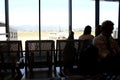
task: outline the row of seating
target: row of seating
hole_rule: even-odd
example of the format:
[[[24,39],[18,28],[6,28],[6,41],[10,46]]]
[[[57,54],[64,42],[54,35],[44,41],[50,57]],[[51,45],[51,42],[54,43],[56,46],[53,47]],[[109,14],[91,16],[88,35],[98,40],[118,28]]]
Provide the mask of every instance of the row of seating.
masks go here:
[[[24,61],[23,57],[22,46],[21,41],[0,41],[0,76],[1,74],[0,78],[1,80],[1,76],[7,75],[6,74],[6,72],[12,72],[12,77],[17,77],[18,75],[21,76],[22,76],[22,74],[20,70],[20,69],[24,67]],[[17,76],[16,74],[17,73]]]
[[[54,40],[27,40],[25,43],[25,58],[24,60],[22,45],[22,41],[18,40],[14,40],[10,41],[0,41],[0,70],[2,71],[6,71],[6,69],[11,69],[14,77],[15,71],[16,71],[18,75],[22,75],[22,72],[21,74],[20,69],[25,67],[25,73],[26,77],[28,76],[28,72],[33,73],[33,68],[49,68],[49,75],[52,75],[53,69],[55,75],[57,74],[56,67],[60,67],[61,72],[62,71],[63,65],[64,53],[63,55],[64,49],[67,43],[73,43],[76,50],[76,54],[77,52],[78,54],[74,55],[76,56],[75,64],[72,64],[76,66],[78,65],[78,62],[79,58],[81,51],[82,53],[83,48],[84,48],[90,44],[92,42],[88,40],[57,40],[56,39],[56,43]]]

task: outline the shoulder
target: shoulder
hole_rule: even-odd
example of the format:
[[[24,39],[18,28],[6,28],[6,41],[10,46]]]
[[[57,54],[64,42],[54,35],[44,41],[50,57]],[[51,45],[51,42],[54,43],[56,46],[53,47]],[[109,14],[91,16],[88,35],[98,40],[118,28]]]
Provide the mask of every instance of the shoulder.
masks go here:
[[[94,39],[94,35],[90,35],[92,39],[93,37]]]
[[[94,40],[100,40],[106,38],[101,34],[95,37],[94,36]]]
[[[85,35],[82,35],[78,37],[80,38],[78,39],[82,39],[84,36]]]
[[[87,39],[93,39],[95,37],[92,35],[86,35]]]
[[[105,38],[103,35],[99,35],[93,38],[93,44],[101,42],[103,42]]]

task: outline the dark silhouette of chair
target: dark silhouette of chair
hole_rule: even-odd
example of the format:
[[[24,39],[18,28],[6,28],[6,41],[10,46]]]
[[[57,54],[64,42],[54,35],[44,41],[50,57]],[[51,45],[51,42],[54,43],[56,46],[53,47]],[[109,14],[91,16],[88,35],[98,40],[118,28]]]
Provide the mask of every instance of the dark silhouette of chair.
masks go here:
[[[98,49],[94,46],[92,44],[92,40],[80,40],[79,48],[77,49],[79,49],[78,53],[79,57],[79,61],[78,64],[79,62],[78,66],[78,70],[80,74],[92,74],[96,73],[98,68],[97,69],[98,65]]]
[[[20,69],[24,67],[24,61],[23,56],[22,45],[21,41],[15,40],[11,40],[13,41],[0,41],[0,70],[1,74],[3,72],[12,72],[12,75],[14,78],[17,72],[17,76],[22,76],[22,74],[20,70]]]
[[[79,40],[78,52],[79,56],[83,54],[83,53],[86,49],[87,48],[92,44],[92,40],[91,39],[87,39],[85,40]]]
[[[31,75],[34,71],[33,68],[48,68],[49,70],[49,72],[48,72],[51,77],[52,73],[52,67],[53,63],[54,51],[55,53],[54,49],[55,51],[54,47],[55,49],[54,45],[54,41],[52,40],[29,40],[25,42],[25,53],[26,51],[25,57],[26,55],[25,60],[26,65],[25,69],[26,77],[28,76],[28,72],[30,72]]]
[[[60,69],[60,74],[63,72],[64,68],[64,54],[65,56],[64,51],[67,45],[69,45],[69,43],[73,43],[74,45],[75,50],[76,48],[76,54],[73,55],[74,57],[74,61],[73,59],[74,63],[72,64],[71,62],[71,65],[76,66],[78,61],[78,57],[77,53],[78,49],[77,51],[78,48],[79,40],[57,40],[56,43],[56,48],[55,61],[55,73],[57,77],[58,74],[56,68],[59,67]],[[67,57],[73,56],[71,55],[73,54],[69,54],[70,55]],[[68,48],[69,50],[70,51],[72,50]],[[70,52],[69,52],[69,53],[70,53]]]

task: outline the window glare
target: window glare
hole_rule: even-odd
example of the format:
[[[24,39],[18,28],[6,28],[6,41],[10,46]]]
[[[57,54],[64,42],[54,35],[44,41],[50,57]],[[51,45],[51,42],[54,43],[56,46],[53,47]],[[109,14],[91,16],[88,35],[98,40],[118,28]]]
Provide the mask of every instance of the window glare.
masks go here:
[[[94,36],[95,22],[95,2],[90,0],[73,0],[73,6],[72,4],[73,10],[73,16],[72,14],[73,20],[72,19],[73,23],[73,29],[75,33],[75,37],[77,40],[79,36],[82,35],[83,31],[85,26],[90,25],[92,28],[93,33],[92,33]]]
[[[111,20],[114,24],[114,29],[113,34],[112,34],[114,38],[117,38],[118,36],[118,11],[119,3],[117,2],[113,2],[101,1],[100,4],[100,25],[103,21],[107,20]]]
[[[63,38],[68,36],[68,0],[42,0],[41,3],[41,28],[42,32],[41,35],[42,33],[41,39],[58,39]],[[43,35],[47,34],[46,35],[46,36]]]

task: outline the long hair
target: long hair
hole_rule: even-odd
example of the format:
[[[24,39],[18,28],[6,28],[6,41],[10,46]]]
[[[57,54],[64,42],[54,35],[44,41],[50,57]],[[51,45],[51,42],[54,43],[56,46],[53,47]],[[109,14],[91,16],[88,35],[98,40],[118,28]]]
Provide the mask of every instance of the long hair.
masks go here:
[[[91,26],[87,25],[84,30],[84,34],[83,32],[84,35],[91,34]]]

